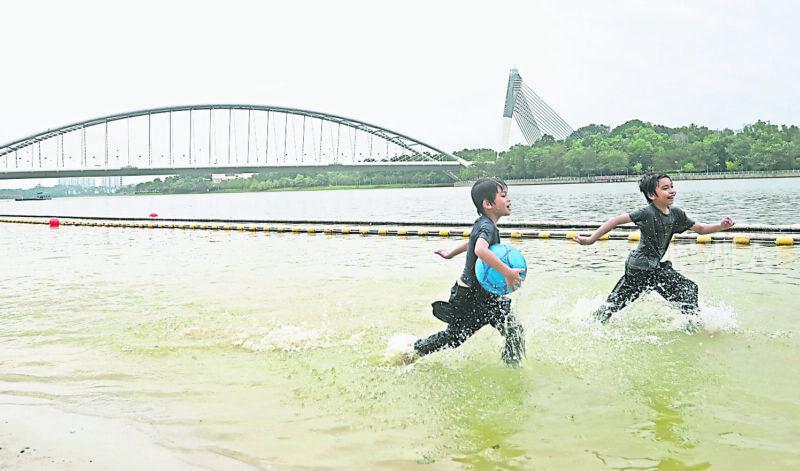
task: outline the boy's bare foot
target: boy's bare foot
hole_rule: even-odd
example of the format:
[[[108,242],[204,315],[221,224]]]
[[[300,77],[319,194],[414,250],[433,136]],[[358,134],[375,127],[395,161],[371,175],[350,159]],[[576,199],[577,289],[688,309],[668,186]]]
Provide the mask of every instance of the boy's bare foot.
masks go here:
[[[403,333],[394,336],[388,340],[387,349],[385,355],[386,360],[394,364],[406,365],[414,362],[421,357],[415,350],[414,345],[419,338],[411,334]]]
[[[404,352],[399,355],[398,360],[400,364],[407,365],[411,364],[415,362],[420,358],[421,358],[419,354],[412,350],[411,352]]]
[[[593,314],[593,318],[603,324],[606,324],[610,318],[611,317],[611,313],[606,309],[602,307],[600,309],[596,310]]]
[[[697,333],[701,331],[703,327],[702,321],[695,316],[690,316],[687,320],[684,330],[687,334],[692,335]]]

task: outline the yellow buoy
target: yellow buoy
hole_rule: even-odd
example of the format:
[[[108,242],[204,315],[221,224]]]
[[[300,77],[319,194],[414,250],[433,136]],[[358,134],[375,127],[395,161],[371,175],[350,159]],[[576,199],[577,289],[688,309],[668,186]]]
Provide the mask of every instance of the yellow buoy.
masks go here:
[[[630,241],[640,241],[641,234],[638,230],[637,232],[634,232],[628,235],[627,240]]]
[[[429,231],[424,229],[420,229],[422,230],[418,230],[417,233],[418,236],[425,236],[429,235]]]
[[[307,229],[307,233],[310,234],[315,234],[317,232],[316,228],[310,227],[308,228]]]
[[[463,230],[462,236],[465,238],[469,238],[471,234],[471,231],[467,230],[465,230],[464,232]]]
[[[365,236],[369,234],[369,230],[366,228],[361,228],[360,227],[359,232],[362,236]]]
[[[775,241],[776,245],[785,246],[790,246],[794,244],[794,240],[793,237],[789,236],[780,236],[775,239]]]
[[[378,235],[384,235],[382,236],[388,235],[388,230],[384,228],[378,230]]]
[[[598,238],[598,240],[609,240],[611,234],[607,233]]]
[[[297,227],[295,227],[291,229],[292,234],[293,233],[298,234],[301,232],[301,228]]]
[[[350,229],[346,227],[345,227],[341,229],[341,233],[344,234],[348,234],[350,233]]]
[[[551,233],[548,231],[540,231],[538,234],[538,238],[543,239],[548,239],[551,237]]]
[[[574,239],[577,235],[577,233],[575,232],[567,232],[565,236],[566,239]]]
[[[711,243],[713,238],[709,235],[698,235],[696,239],[696,242],[700,244]]]
[[[323,231],[326,234],[332,234],[333,231],[332,228],[324,228]]]
[[[397,235],[401,236],[405,236],[408,235],[408,230],[406,229],[398,229],[397,231]]]
[[[750,238],[745,236],[738,236],[733,239],[734,244],[745,245],[751,244],[750,243]]]
[[[512,231],[511,234],[511,238],[521,238],[524,236],[523,232],[519,231]]]
[[[449,237],[450,233],[450,231],[448,230],[440,230],[439,232],[439,236],[444,237]]]

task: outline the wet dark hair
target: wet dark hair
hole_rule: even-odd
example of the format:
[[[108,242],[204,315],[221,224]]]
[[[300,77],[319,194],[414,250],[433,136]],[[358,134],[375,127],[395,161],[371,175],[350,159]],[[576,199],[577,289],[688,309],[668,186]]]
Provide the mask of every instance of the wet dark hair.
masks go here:
[[[478,214],[484,215],[482,203],[484,201],[488,201],[493,204],[495,196],[500,192],[507,190],[507,184],[502,180],[496,177],[485,177],[477,180],[473,185],[471,191],[471,198],[477,210]]]
[[[647,173],[640,178],[639,183],[639,188],[648,203],[652,201],[648,195],[652,194],[656,194],[656,189],[658,185],[658,181],[663,178],[669,178],[671,182],[672,180],[669,175],[662,173]]]

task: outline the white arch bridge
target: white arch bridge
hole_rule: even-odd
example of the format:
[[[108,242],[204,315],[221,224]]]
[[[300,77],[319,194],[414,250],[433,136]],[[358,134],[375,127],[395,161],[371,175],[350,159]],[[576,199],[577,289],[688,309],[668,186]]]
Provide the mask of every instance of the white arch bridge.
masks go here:
[[[377,169],[443,171],[457,180],[456,173],[469,162],[409,136],[361,121],[325,113],[284,107],[238,104],[209,104],[157,108],[116,114],[83,121],[38,133],[0,146],[0,179],[227,173],[256,173],[274,170],[326,170],[341,169],[364,170]]]

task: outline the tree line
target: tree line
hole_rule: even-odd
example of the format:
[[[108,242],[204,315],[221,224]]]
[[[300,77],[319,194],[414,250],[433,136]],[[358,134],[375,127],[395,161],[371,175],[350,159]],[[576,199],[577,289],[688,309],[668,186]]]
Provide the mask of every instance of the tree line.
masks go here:
[[[672,128],[636,120],[631,120],[613,129],[607,126],[591,124],[575,131],[565,140],[557,141],[547,135],[532,145],[518,145],[498,154],[492,149],[465,149],[454,154],[476,164],[461,171],[461,178],[470,179],[486,175],[495,175],[509,179],[522,179],[569,176],[584,176],[638,174],[648,171],[679,172],[708,172],[790,170],[800,168],[800,129],[796,126],[776,125],[763,121],[747,125],[741,130],[712,130],[706,127],[694,125]]]
[[[363,187],[378,186],[382,187],[423,186],[433,186],[452,185],[453,179],[440,172],[411,172],[382,170],[370,171],[325,171],[307,170],[302,172],[259,173],[247,178],[237,178],[214,180],[209,176],[195,176],[177,175],[138,184],[133,187],[124,188],[122,192],[145,193],[194,193],[239,191],[252,192],[290,189]]]

